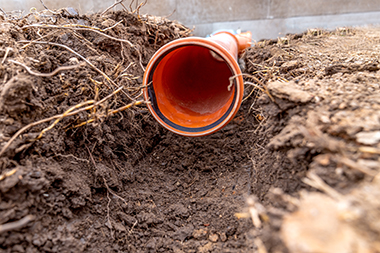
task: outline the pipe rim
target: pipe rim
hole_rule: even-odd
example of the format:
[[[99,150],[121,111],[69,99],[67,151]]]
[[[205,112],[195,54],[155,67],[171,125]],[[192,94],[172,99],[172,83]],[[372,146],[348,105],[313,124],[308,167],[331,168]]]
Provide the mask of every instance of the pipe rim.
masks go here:
[[[173,41],[160,48],[153,56],[149,62],[144,74],[143,83],[144,86],[148,86],[150,81],[151,71],[155,69],[158,65],[160,60],[167,54],[178,48],[185,46],[201,46],[213,51],[223,58],[223,59],[230,68],[232,73],[236,76],[234,81],[235,91],[233,103],[226,113],[227,115],[224,119],[215,126],[203,131],[199,131],[193,132],[181,130],[169,125],[161,118],[153,107],[151,103],[147,103],[147,106],[150,112],[157,121],[165,128],[177,134],[184,136],[192,137],[205,136],[213,133],[221,129],[231,121],[239,109],[242,99],[244,90],[244,86],[240,68],[233,55],[227,50],[216,42],[204,38],[194,37],[187,38],[184,38]],[[144,99],[150,102],[149,87],[144,88]]]

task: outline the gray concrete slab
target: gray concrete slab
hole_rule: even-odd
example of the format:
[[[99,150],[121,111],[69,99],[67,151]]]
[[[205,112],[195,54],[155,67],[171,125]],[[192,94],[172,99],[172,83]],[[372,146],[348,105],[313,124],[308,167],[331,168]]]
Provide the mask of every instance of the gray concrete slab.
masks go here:
[[[177,0],[177,12],[178,20],[186,24],[191,24],[195,23],[200,24],[224,21],[231,21],[255,19],[263,19],[267,17],[267,14],[270,0],[227,0],[229,1],[217,0],[202,1],[196,0]]]
[[[365,0],[359,1],[349,0],[343,1],[345,0],[271,0],[270,7],[270,17],[279,18],[305,16],[327,15],[331,15],[349,13],[363,12],[380,11],[380,0]]]
[[[252,20],[229,22],[217,22],[209,24],[197,24],[194,33],[195,35],[204,37],[214,31],[225,29],[231,29],[235,30],[240,29],[243,31],[247,30],[252,31],[252,36],[253,40],[269,39],[273,39],[285,36],[288,33],[299,33],[314,28],[334,29],[340,27],[360,26],[373,24],[374,25],[380,25],[380,12],[367,12],[363,13],[354,13],[335,15],[327,15],[303,17],[281,18],[262,20]]]
[[[140,13],[161,16],[168,16],[175,10],[174,14],[169,19],[174,19],[188,26],[196,26],[195,34],[202,36],[218,29],[235,29],[240,28],[254,31],[254,39],[271,38],[278,37],[282,33],[300,32],[313,27],[333,28],[337,26],[363,25],[373,23],[379,23],[380,17],[380,0],[207,0],[162,0],[158,1],[148,0],[147,5],[142,8]],[[53,0],[42,0],[50,9],[57,9],[70,6],[78,9],[82,13],[87,13],[103,11],[116,0],[67,0],[63,1]],[[39,10],[44,9],[39,0],[0,0],[0,5],[5,11],[18,10],[23,10],[25,15],[31,8],[35,7]],[[132,2],[134,8],[144,0],[136,0]],[[132,0],[125,0],[124,4],[128,7]],[[122,9],[119,5],[116,9]]]
[[[206,1],[202,0],[165,0],[155,1],[149,0],[147,4],[141,9],[141,12],[159,16],[166,16],[177,10],[170,18],[178,20],[184,24],[202,24],[216,22],[222,22],[244,20],[255,20],[306,16],[329,15],[363,12],[380,11],[380,0],[210,0]],[[52,0],[44,0],[44,2],[50,9],[57,9],[70,6],[78,9],[83,13],[102,11],[112,4],[116,0],[68,0],[64,1]],[[40,10],[44,9],[39,0],[0,0],[0,6],[7,11],[19,9],[29,12],[30,8],[35,7]],[[133,7],[142,2],[142,0],[134,0]],[[128,7],[132,0],[126,0],[124,4]]]

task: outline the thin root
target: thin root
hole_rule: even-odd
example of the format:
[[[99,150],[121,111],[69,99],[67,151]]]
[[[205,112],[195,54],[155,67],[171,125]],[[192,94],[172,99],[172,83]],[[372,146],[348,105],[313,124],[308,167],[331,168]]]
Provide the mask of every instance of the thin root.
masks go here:
[[[143,103],[147,103],[145,101],[141,100],[140,101],[136,101],[124,106],[123,106],[108,113],[108,115],[115,114],[130,108],[130,107],[143,104]]]
[[[247,74],[242,73],[242,74],[235,75],[229,78],[230,82],[229,87],[228,85],[228,90],[232,90],[230,89],[232,88],[234,79],[240,76],[245,76],[253,79],[264,88],[259,87],[261,88],[259,89],[268,95],[268,96],[272,101],[273,102],[275,101],[271,94],[269,92],[268,88],[258,79],[255,76]],[[254,84],[249,82],[248,82],[248,84]]]
[[[94,65],[88,60],[86,58],[75,51],[67,46],[61,44],[49,42],[41,41],[18,41],[21,43],[26,43],[43,44],[55,46],[62,47],[76,55],[86,62],[89,65],[96,71],[104,77],[109,82],[116,87],[117,87],[116,83],[115,83],[102,71]],[[110,88],[109,86],[108,88]]]
[[[50,73],[45,73],[35,72],[33,71],[28,67],[22,63],[13,60],[9,60],[9,62],[11,62],[15,64],[19,65],[23,67],[32,75],[38,76],[41,77],[50,77],[55,75],[61,71],[69,70],[77,68],[84,65],[84,63],[81,63],[77,65],[67,66],[62,66],[57,68],[53,71]]]
[[[19,229],[25,226],[30,222],[34,220],[36,218],[32,215],[28,215],[23,218],[19,220],[14,222],[10,222],[5,224],[0,225],[0,234],[5,232]]]
[[[55,25],[35,24],[31,25],[22,27],[24,28],[28,28],[33,27],[43,28],[48,29],[46,28],[65,29],[76,30],[89,31],[94,32],[103,36],[110,39],[121,42],[125,42],[126,43],[132,47],[134,47],[134,46],[130,41],[114,37],[104,33],[105,30],[99,29],[100,28],[91,27],[80,25],[65,25],[59,26]],[[106,30],[110,29],[111,28],[106,28]]]
[[[4,173],[5,174],[0,175],[0,181],[1,181],[6,178],[11,176],[17,172],[17,171],[16,167],[15,169],[13,169],[9,171]]]
[[[14,134],[12,137],[1,150],[0,153],[0,157],[1,157],[11,144],[17,137],[28,129],[32,127],[55,119],[60,120],[64,117],[72,116],[77,114],[83,111],[89,110],[93,108],[98,105],[103,103],[121,90],[122,90],[123,86],[122,86],[101,100],[95,103],[95,101],[91,100],[84,102],[79,105],[83,106],[84,105],[93,103],[93,105],[90,105],[79,109],[75,111],[72,111],[72,108],[76,109],[79,108],[78,105],[74,106],[67,111],[65,113],[53,116],[52,117],[40,120],[41,121],[34,122],[25,126]],[[44,133],[49,130],[57,124],[59,122],[54,122],[51,126],[43,130],[40,135],[37,139]]]
[[[85,159],[79,158],[75,156],[72,154],[65,155],[61,154],[56,154],[58,155],[54,155],[57,156],[67,158],[71,157],[78,161],[89,163],[91,162]]]

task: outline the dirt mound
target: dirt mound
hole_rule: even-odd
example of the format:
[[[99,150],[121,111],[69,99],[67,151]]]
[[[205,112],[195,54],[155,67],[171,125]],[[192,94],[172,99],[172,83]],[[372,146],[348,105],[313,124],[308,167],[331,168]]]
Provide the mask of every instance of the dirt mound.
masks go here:
[[[334,32],[329,32],[312,30],[302,35],[291,35],[281,39],[275,45],[270,42],[262,42],[246,53],[248,70],[265,80],[269,79],[266,86],[277,107],[274,111],[270,97],[266,94],[260,98],[262,110],[271,116],[286,120],[285,126],[268,143],[267,148],[285,152],[287,158],[296,168],[304,165],[307,169],[299,171],[306,177],[301,181],[314,188],[306,187],[296,194],[291,196],[282,189],[274,188],[267,193],[271,204],[262,209],[256,200],[251,206],[253,216],[265,220],[260,240],[256,241],[259,250],[301,252],[379,252],[380,228],[377,221],[379,192],[377,186],[380,164],[380,141],[378,136],[380,128],[379,97],[380,64],[379,63],[380,31],[378,27],[356,29],[341,28]],[[313,188],[322,191],[325,195],[310,192]],[[281,244],[282,240],[288,248]]]
[[[169,41],[190,35],[191,31],[177,23],[163,18],[140,16],[138,12],[120,11],[88,16],[79,14],[70,7],[56,11],[33,12],[22,19],[3,14],[0,24],[0,128],[0,249],[5,252],[248,252],[253,250],[275,252],[310,252],[317,249],[309,245],[306,237],[298,244],[288,231],[309,229],[293,221],[308,208],[307,194],[300,194],[300,190],[312,192],[316,188],[345,203],[355,203],[365,191],[365,185],[376,175],[380,161],[379,69],[380,29],[342,29],[332,32],[314,30],[273,41],[259,42],[242,55],[246,84],[246,94],[239,113],[231,123],[215,134],[200,138],[185,138],[166,131],[155,122],[146,109],[141,94],[144,69],[153,53]],[[337,224],[343,227],[350,226],[351,236],[360,233],[364,239],[356,243],[369,252],[375,252],[380,230],[371,217],[379,217],[375,205],[368,205],[378,192],[374,190],[372,195],[358,204],[359,215],[350,216],[350,224]],[[326,206],[336,206],[336,202],[326,201]],[[361,233],[371,225],[371,233]],[[364,186],[354,191],[360,181]],[[322,232],[314,229],[311,235]]]

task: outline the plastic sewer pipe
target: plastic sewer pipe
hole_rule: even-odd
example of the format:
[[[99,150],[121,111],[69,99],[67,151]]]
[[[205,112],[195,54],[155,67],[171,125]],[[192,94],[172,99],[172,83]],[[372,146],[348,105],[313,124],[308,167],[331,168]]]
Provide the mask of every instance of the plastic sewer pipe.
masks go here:
[[[159,49],[150,60],[144,74],[143,85],[148,87],[144,89],[144,99],[151,102],[147,106],[151,113],[160,124],[169,130],[177,134],[190,137],[203,136],[213,133],[221,129],[231,121],[239,109],[243,96],[244,86],[240,68],[237,62],[238,54],[251,45],[251,32],[236,34],[224,31],[213,34],[210,38],[193,37],[178,39],[167,44]],[[230,85],[230,77],[234,77],[232,85]]]

